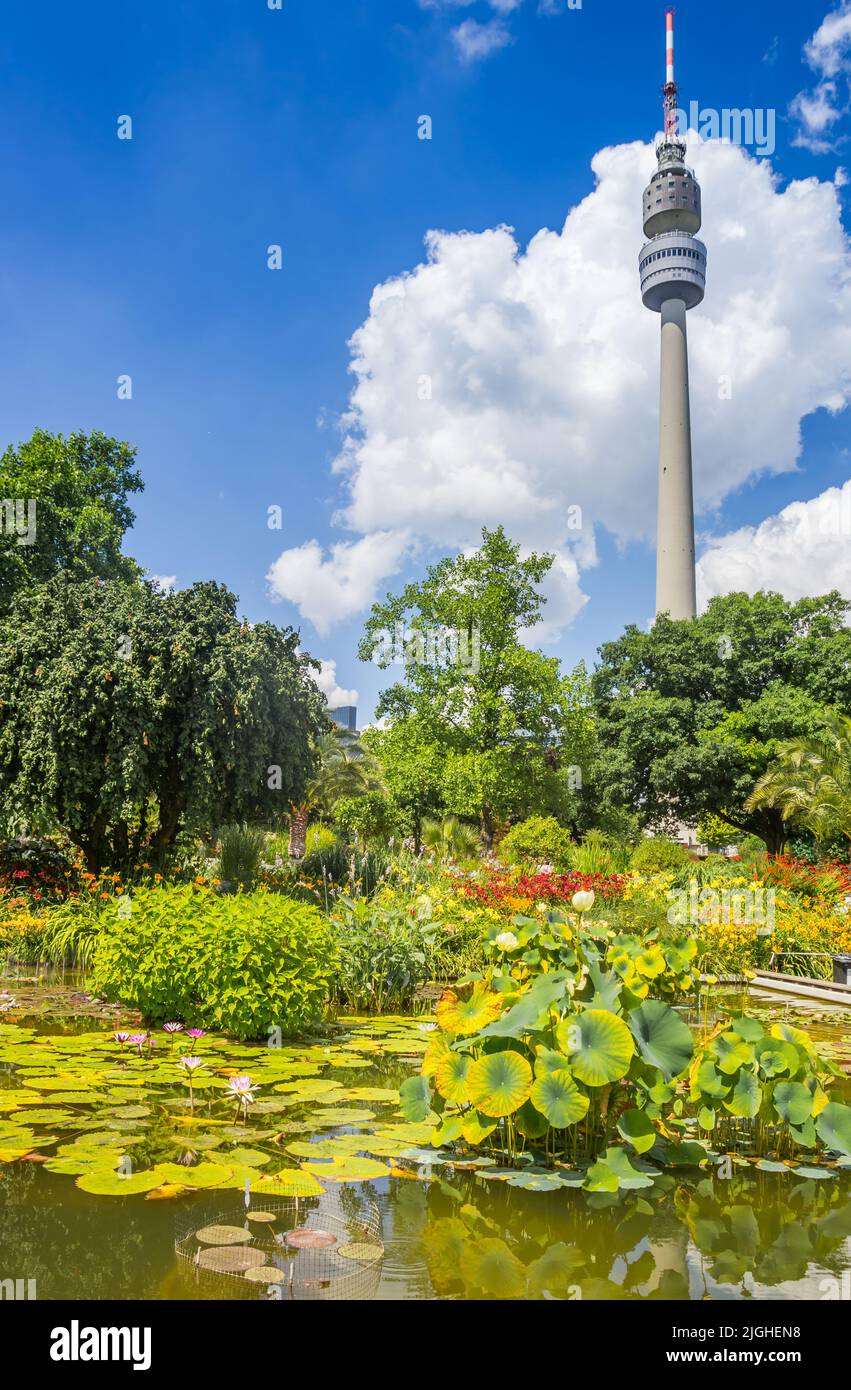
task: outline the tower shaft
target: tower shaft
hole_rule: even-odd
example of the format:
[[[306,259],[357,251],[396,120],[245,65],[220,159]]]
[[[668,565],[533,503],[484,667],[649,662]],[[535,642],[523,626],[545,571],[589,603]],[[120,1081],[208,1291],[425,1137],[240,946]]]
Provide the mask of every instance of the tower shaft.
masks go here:
[[[693,618],[696,612],[695,564],[691,440],[686,306],[682,299],[667,298],[661,308],[661,360],[656,597],[656,613],[668,612],[672,619]]]

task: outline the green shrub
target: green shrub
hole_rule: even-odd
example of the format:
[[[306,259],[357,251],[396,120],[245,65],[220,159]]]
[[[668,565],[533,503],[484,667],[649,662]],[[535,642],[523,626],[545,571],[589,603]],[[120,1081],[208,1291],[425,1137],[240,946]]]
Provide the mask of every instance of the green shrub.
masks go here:
[[[315,822],[308,827],[305,840],[306,854],[309,855],[321,850],[331,849],[339,844],[338,838],[332,829],[321,822]]]
[[[558,869],[571,868],[574,849],[570,834],[555,818],[534,816],[513,826],[503,838],[498,847],[499,858],[508,865],[536,865],[548,862]]]
[[[630,866],[632,851],[627,842],[612,839],[599,829],[592,829],[584,836],[580,845],[574,848],[572,867],[575,872],[587,874],[599,874],[608,875],[626,872]]]
[[[631,854],[631,866],[636,872],[646,873],[673,871],[691,862],[691,858],[686,848],[662,836],[643,839]]]
[[[370,791],[361,795],[341,798],[337,801],[334,810],[335,821],[344,833],[363,842],[386,839],[392,835],[395,829],[396,813],[393,804],[385,794],[377,791]]]
[[[291,1036],[318,1021],[330,993],[335,967],[335,946],[330,926],[317,909],[276,894],[262,892],[229,896],[186,887],[135,890],[128,912],[123,917],[120,903],[106,905],[94,954],[92,987],[105,998],[138,1008],[150,1022],[181,1021],[190,1025],[224,1030],[244,1039],[261,1037],[276,1027]]]
[[[257,879],[260,864],[265,848],[266,837],[263,831],[243,825],[231,825],[222,828],[219,834],[220,849],[217,871],[218,877],[223,881],[247,890],[253,888]]]

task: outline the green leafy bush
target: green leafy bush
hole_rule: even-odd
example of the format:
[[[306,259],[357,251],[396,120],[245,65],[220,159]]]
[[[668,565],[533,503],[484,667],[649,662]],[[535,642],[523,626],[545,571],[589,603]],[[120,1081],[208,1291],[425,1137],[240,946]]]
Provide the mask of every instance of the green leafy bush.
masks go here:
[[[264,892],[226,896],[186,887],[135,890],[129,902],[106,905],[94,953],[92,986],[103,997],[140,1009],[150,1022],[181,1021],[190,1025],[224,1030],[244,1039],[262,1037],[276,1027],[289,1036],[317,1022],[329,997],[336,964],[336,951],[330,926],[316,909],[279,895]]]
[[[360,795],[340,798],[335,804],[334,817],[341,830],[352,838],[356,836],[363,842],[386,839],[393,834],[397,815],[392,802],[383,792],[370,791]]]
[[[653,837],[642,840],[633,851],[630,864],[634,870],[641,873],[651,873],[673,871],[691,862],[688,852],[683,846],[663,837]]]
[[[0,895],[19,896],[38,902],[61,901],[78,883],[78,871],[70,845],[63,845],[52,839],[22,836],[0,841]]]
[[[533,816],[513,826],[499,843],[498,852],[500,859],[508,865],[534,865],[549,863],[559,870],[572,866],[573,846],[570,834],[554,817]]]

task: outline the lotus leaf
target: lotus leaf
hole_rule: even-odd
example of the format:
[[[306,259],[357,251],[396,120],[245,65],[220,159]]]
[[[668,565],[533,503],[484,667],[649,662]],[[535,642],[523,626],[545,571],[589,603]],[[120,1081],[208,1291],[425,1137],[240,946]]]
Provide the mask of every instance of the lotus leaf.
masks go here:
[[[609,1146],[604,1155],[589,1169],[584,1185],[587,1190],[593,1192],[617,1192],[620,1188],[631,1189],[652,1186],[654,1178],[634,1167],[624,1149]]]
[[[453,990],[446,991],[438,1002],[435,1012],[441,1028],[444,1032],[463,1036],[477,1033],[501,1014],[504,1006],[501,996],[489,990],[483,982],[476,982],[468,999],[462,1000]]]
[[[457,1104],[466,1104],[469,1100],[467,1076],[471,1063],[471,1058],[463,1053],[451,1052],[437,1068],[435,1080],[436,1088],[439,1094],[452,1103]]]
[[[562,1068],[538,1077],[532,1088],[530,1097],[534,1106],[549,1122],[555,1129],[563,1129],[576,1123],[585,1116],[589,1107],[589,1099],[577,1086],[570,1073]]]
[[[730,1098],[724,1102],[725,1108],[732,1114],[738,1117],[752,1119],[757,1115],[762,1101],[762,1089],[756,1077],[750,1072],[742,1071],[739,1076]]]
[[[682,1018],[669,1006],[662,1001],[649,1000],[627,1014],[629,1027],[636,1040],[642,1060],[659,1069],[667,1081],[679,1075],[688,1067],[693,1055],[693,1042],[690,1030]]]
[[[620,1017],[604,1010],[588,1010],[568,1018],[559,1024],[556,1035],[560,1049],[569,1056],[573,1074],[579,1080],[592,1087],[600,1086],[619,1080],[627,1073],[635,1048],[629,1029]]]
[[[619,1117],[617,1126],[619,1134],[640,1154],[648,1152],[655,1144],[657,1137],[657,1130],[647,1115],[642,1110],[632,1109],[624,1112]]]
[[[472,1064],[468,1073],[468,1088],[472,1103],[484,1114],[491,1117],[500,1117],[510,1115],[522,1105],[531,1092],[533,1081],[532,1070],[526,1058],[513,1051],[507,1050],[485,1055]]]
[[[851,1106],[837,1102],[831,1102],[823,1108],[816,1121],[817,1134],[828,1148],[847,1157],[851,1155]]]
[[[798,1082],[789,1081],[775,1084],[772,1098],[774,1106],[781,1119],[793,1126],[801,1126],[812,1116],[813,1098],[806,1086]]]

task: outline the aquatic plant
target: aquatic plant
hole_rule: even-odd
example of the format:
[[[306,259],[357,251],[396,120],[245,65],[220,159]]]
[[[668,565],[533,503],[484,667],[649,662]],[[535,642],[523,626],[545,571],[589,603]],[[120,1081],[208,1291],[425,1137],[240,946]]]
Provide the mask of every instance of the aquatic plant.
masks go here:
[[[608,1192],[652,1182],[662,1166],[706,1163],[710,1154],[697,1137],[712,1134],[713,1143],[794,1158],[800,1150],[821,1147],[831,1165],[851,1159],[851,1107],[830,1100],[826,1090],[839,1073],[801,1031],[779,1023],[766,1035],[761,1023],[744,1015],[722,1023],[695,1053],[691,1031],[672,1003],[694,988],[695,939],[630,938],[585,915],[592,904],[582,899],[584,913],[515,917],[512,931],[491,930],[493,961],[485,977],[473,981],[466,991],[446,991],[435,1009],[440,1030],[429,1041],[420,1075],[405,1083],[399,1092],[404,1116],[413,1121],[439,1120],[432,1141],[435,1146],[458,1145],[515,1163],[529,1151],[536,1155],[538,1170],[524,1175],[542,1187],[562,1183]]]

